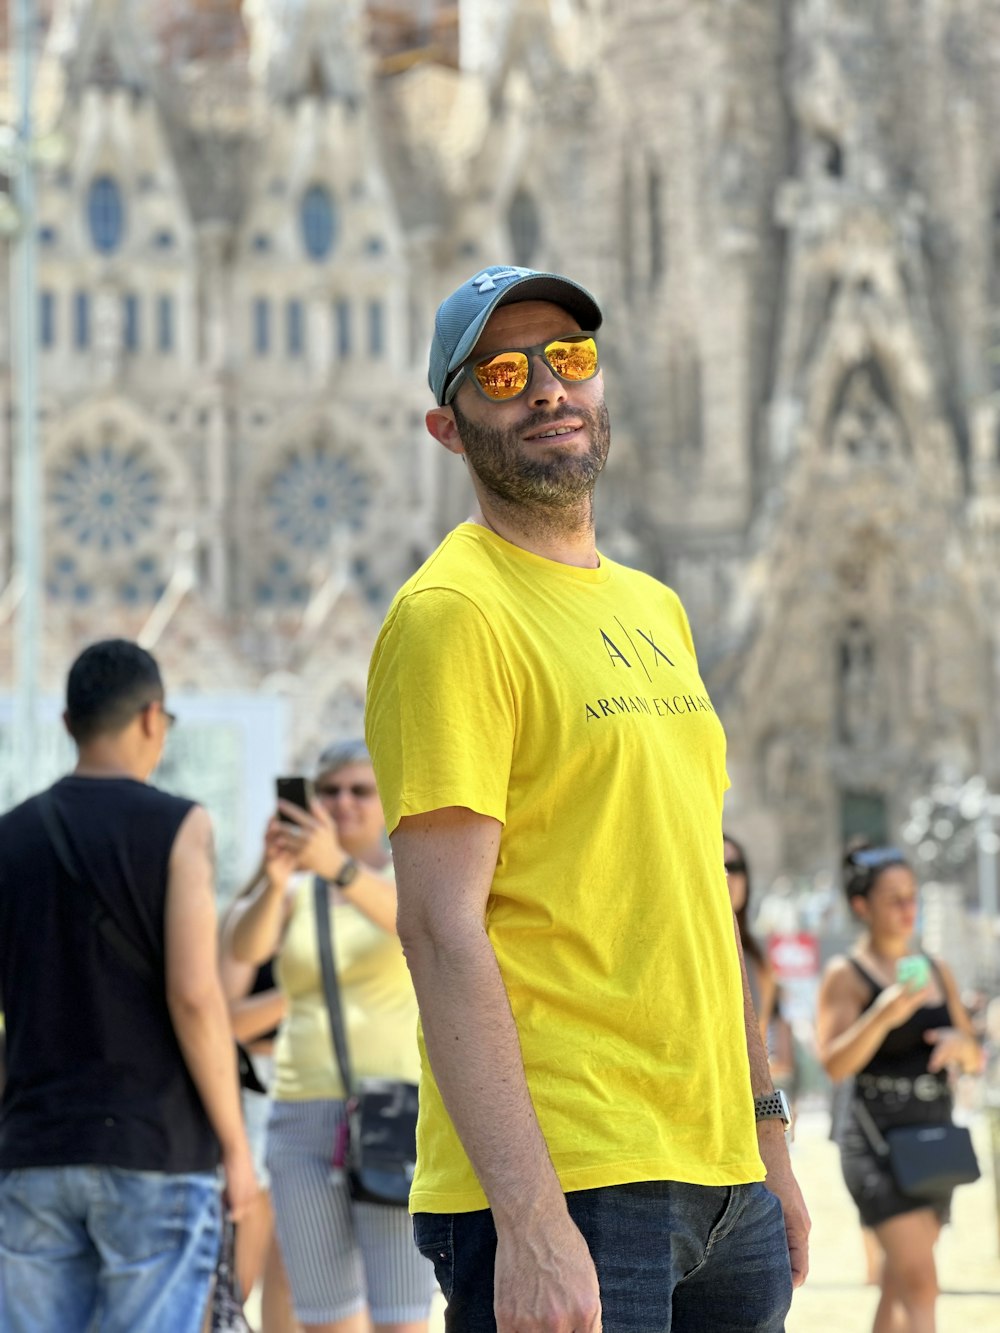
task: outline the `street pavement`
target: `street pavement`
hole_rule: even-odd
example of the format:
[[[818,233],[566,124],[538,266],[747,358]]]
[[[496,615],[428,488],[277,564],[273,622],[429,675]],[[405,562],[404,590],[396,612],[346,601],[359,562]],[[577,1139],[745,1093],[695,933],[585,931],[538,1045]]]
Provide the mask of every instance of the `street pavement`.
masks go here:
[[[864,1284],[864,1251],[856,1213],[842,1181],[837,1150],[828,1138],[829,1118],[825,1110],[812,1109],[798,1115],[792,1161],[812,1217],[811,1270],[807,1284],[796,1292],[785,1333],[869,1333],[877,1301],[877,1289]],[[937,1333],[1000,1333],[1000,1262],[996,1206],[988,1130],[984,1115],[973,1119],[972,1127],[983,1176],[979,1182],[956,1191],[952,1224],[943,1231],[937,1250],[940,1287]],[[431,1333],[443,1333],[443,1304],[438,1300],[431,1322]]]

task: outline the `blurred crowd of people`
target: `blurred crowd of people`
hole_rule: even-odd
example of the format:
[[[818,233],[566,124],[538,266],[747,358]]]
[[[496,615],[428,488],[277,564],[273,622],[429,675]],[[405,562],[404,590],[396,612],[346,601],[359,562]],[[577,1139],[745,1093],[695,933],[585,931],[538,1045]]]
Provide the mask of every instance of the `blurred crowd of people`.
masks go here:
[[[426,1333],[435,1280],[432,1267],[415,1247],[406,1211],[353,1201],[330,1156],[345,1119],[345,1090],[333,1055],[321,974],[315,905],[317,891],[330,894],[333,940],[351,1050],[361,1075],[418,1080],[417,1005],[398,937],[391,851],[371,761],[363,741],[333,743],[322,752],[301,805],[281,799],[263,835],[257,870],[221,915],[217,964],[232,1036],[238,1042],[242,1105],[254,1172],[253,1184],[227,1182],[235,1229],[234,1290],[240,1299],[258,1288],[262,1333],[365,1333]],[[932,1333],[937,1290],[933,1246],[950,1215],[949,1193],[922,1204],[902,1193],[865,1127],[869,1115],[881,1134],[899,1126],[950,1124],[954,1075],[983,1071],[982,1036],[1000,1052],[1000,1001],[978,996],[978,1035],[947,964],[923,953],[916,937],[919,887],[913,871],[899,850],[862,844],[849,849],[844,866],[846,898],[861,930],[851,951],[829,960],[822,979],[816,1017],[816,1054],[833,1085],[832,1128],[865,1241],[869,1279],[882,1289],[873,1333]],[[71,831],[81,814],[94,822],[93,781],[118,781],[124,809],[162,748],[171,720],[154,672],[139,658],[137,668],[110,700],[116,720],[144,699],[131,724],[137,760],[120,746],[101,752],[102,734],[75,720],[85,763],[61,784]],[[794,1113],[804,1052],[782,1009],[782,989],[765,948],[752,932],[752,877],[746,849],[727,831],[721,851],[752,998],[776,1088],[784,1090]],[[17,1079],[5,1102],[7,1145],[26,1095]],[[0,1159],[8,1206],[16,1170],[3,1171]],[[19,926],[6,916],[7,940],[17,939]],[[175,820],[189,812],[190,802],[176,802]],[[0,1234],[0,1251],[13,1234],[9,1222]]]

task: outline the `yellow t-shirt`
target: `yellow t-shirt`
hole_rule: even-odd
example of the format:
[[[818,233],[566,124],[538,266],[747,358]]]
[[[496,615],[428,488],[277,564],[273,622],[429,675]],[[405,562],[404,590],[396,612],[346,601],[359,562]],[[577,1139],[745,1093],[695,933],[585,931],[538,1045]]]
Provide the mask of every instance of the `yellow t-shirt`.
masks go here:
[[[599,569],[579,569],[527,553],[480,526],[464,523],[451,534],[395,598],[374,650],[368,687],[367,737],[390,832],[401,817],[455,804],[495,818],[504,824],[485,920],[515,1017],[530,1095],[564,1191],[657,1179],[722,1186],[764,1177],[757,1145],[734,926],[722,861],[721,815],[726,776],[724,734],[699,674],[687,619],[676,595],[656,580],[602,558]],[[487,1203],[436,1088],[421,1040],[422,1073],[417,1172],[410,1198],[413,1211],[447,1212],[480,1209]]]
[[[381,929],[348,903],[331,904],[332,933],[345,1027],[354,1077],[388,1077],[417,1082],[420,1066],[417,1042],[417,1005],[411,982],[398,938]],[[285,992],[289,1003],[275,1044],[273,1095],[279,1101],[343,1098],[344,1093],[333,1052],[318,950],[312,880],[306,876],[298,885],[275,969],[276,980]]]

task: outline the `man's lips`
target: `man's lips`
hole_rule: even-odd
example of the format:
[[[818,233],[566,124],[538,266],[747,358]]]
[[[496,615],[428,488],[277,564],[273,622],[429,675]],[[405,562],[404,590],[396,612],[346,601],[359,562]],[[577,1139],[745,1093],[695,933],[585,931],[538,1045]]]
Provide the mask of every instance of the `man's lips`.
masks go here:
[[[567,421],[563,420],[528,434],[522,438],[527,442],[535,442],[541,440],[556,439],[562,436],[575,433],[583,428],[583,421]]]

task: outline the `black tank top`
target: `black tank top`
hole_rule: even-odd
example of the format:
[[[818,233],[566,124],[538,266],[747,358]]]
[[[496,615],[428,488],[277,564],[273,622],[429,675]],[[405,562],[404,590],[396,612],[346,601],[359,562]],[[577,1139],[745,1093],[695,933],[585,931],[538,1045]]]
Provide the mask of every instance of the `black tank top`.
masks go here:
[[[855,1097],[861,1097],[877,1122],[884,1125],[936,1121],[950,1112],[947,1072],[929,1073],[928,1064],[932,1048],[922,1035],[928,1030],[951,1026],[952,1021],[946,1003],[921,1006],[904,1024],[889,1032],[866,1066],[855,1077]],[[853,956],[849,961],[873,992],[861,1012],[867,1012],[885,988]],[[932,959],[928,959],[942,989],[943,985],[938,968]]]
[[[0,1168],[91,1164],[173,1173],[214,1171],[218,1146],[178,1046],[166,1002],[164,978],[164,917],[170,853],[178,830],[192,803],[131,779],[69,776],[53,786],[51,794],[85,885],[76,884],[59,864],[34,797],[0,819],[0,980],[7,1022],[7,1079],[0,1111]],[[101,900],[123,934],[152,964],[154,980],[141,978],[91,923],[87,897],[91,883],[99,886]]]
[[[252,985],[248,994],[253,995],[259,994],[276,989],[277,984],[274,974],[274,968],[275,958],[268,960],[258,968]],[[278,1034],[278,1028],[275,1027],[267,1032],[260,1034],[253,1039],[253,1043],[270,1041],[274,1041]]]

